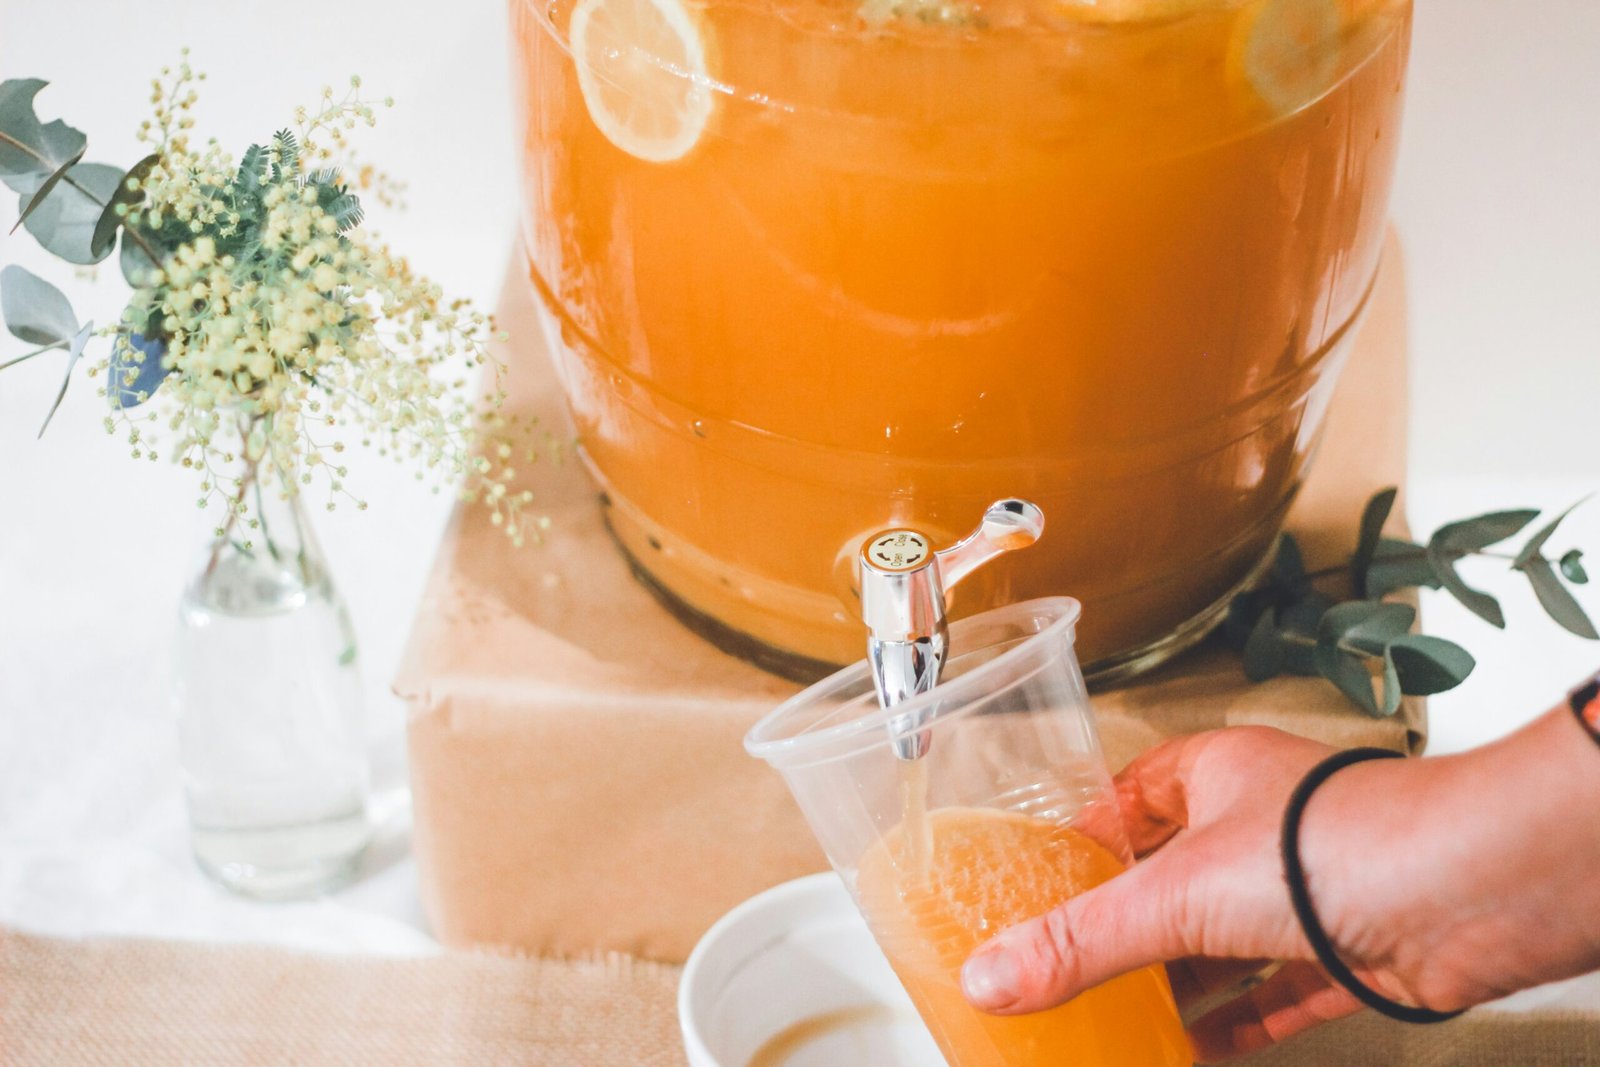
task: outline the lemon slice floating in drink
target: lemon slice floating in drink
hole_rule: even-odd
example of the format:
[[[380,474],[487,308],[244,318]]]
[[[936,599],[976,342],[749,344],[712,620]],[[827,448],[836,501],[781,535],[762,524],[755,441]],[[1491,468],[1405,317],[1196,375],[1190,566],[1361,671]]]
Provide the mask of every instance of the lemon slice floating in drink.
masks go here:
[[[1230,51],[1229,69],[1244,80],[1264,102],[1280,113],[1292,112],[1312,101],[1334,85],[1339,71],[1343,19],[1337,0],[1255,0],[1243,7]]]
[[[579,0],[571,16],[569,37],[583,99],[596,126],[615,146],[640,159],[660,163],[680,159],[696,145],[706,126],[712,107],[712,90],[705,59],[705,47],[695,18],[680,0]]]

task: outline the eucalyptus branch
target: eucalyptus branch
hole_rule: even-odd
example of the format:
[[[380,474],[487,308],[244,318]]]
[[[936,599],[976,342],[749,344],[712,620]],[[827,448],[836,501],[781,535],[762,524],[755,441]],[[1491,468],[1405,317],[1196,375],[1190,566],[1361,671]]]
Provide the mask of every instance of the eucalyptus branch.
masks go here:
[[[65,342],[55,342],[41,347],[34,350],[12,358],[0,363],[0,371],[31,359],[46,352],[57,350],[65,350],[69,344]]]
[[[1285,674],[1324,677],[1371,715],[1393,715],[1405,695],[1430,695],[1456,687],[1469,676],[1476,664],[1467,652],[1451,642],[1412,633],[1417,613],[1408,605],[1384,600],[1389,594],[1422,587],[1443,590],[1492,625],[1504,627],[1504,615],[1496,598],[1467,585],[1456,568],[1466,558],[1501,559],[1529,580],[1545,612],[1566,629],[1581,637],[1600,640],[1599,633],[1568,587],[1587,584],[1582,551],[1575,548],[1552,560],[1543,551],[1572,508],[1553,518],[1517,553],[1489,550],[1529,526],[1539,515],[1531,510],[1497,512],[1445,525],[1423,545],[1382,536],[1398,493],[1391,488],[1376,495],[1363,512],[1356,549],[1344,564],[1307,570],[1295,538],[1284,534],[1267,580],[1259,588],[1234,599],[1224,628],[1229,643],[1242,655],[1247,676],[1259,682]],[[1351,594],[1340,599],[1317,588],[1317,583],[1339,576],[1348,577]]]
[[[1347,560],[1344,564],[1326,567],[1305,573],[1304,579],[1309,582],[1316,582],[1338,576],[1348,576],[1350,572],[1350,564]],[[1386,554],[1383,558],[1385,562],[1421,562],[1427,560],[1427,549],[1421,545],[1414,548]],[[1519,557],[1510,553],[1483,551],[1464,553],[1463,559],[1469,557],[1501,560],[1514,562]]]
[[[35,148],[7,134],[4,130],[0,128],[0,141],[12,147],[49,168],[52,162]],[[69,169],[61,178],[62,184],[67,185],[86,199],[103,209],[107,207],[109,202],[74,178]],[[130,226],[125,226],[122,231],[156,264],[162,263],[162,257],[137,230]]]

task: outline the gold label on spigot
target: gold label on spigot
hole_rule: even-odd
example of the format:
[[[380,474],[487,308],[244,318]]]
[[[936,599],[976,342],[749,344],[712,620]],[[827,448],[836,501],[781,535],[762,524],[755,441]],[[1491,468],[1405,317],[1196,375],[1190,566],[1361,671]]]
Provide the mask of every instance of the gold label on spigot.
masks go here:
[[[884,533],[872,539],[866,549],[865,554],[869,562],[879,570],[898,573],[916,570],[930,558],[931,550],[928,540],[922,534],[909,530],[896,530]]]

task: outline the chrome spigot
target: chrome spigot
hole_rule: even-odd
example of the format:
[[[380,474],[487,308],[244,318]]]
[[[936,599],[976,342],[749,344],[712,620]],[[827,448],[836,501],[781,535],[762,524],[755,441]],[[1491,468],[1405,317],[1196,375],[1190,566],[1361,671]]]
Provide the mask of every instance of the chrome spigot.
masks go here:
[[[886,709],[932,689],[939,682],[948,649],[947,612],[952,591],[958,583],[1001,554],[1033,545],[1042,535],[1045,518],[1040,508],[1024,500],[1010,499],[989,506],[978,529],[955,545],[935,551],[927,535],[905,527],[885,530],[865,540],[859,558],[863,618],[869,630],[869,662],[873,670],[880,704]],[[927,754],[932,737],[923,724],[908,716],[891,721],[896,754],[901,760],[918,760]]]

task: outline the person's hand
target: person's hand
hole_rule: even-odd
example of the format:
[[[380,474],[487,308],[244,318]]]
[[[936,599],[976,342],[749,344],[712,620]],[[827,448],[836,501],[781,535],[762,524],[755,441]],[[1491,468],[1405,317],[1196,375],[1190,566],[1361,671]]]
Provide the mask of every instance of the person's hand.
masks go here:
[[[1359,1003],[1318,968],[1288,900],[1278,844],[1286,800],[1307,771],[1334,750],[1273,730],[1248,727],[1182,739],[1153,750],[1118,777],[1117,790],[1133,849],[1146,860],[1109,883],[996,938],[967,962],[962,983],[974,1005],[997,1014],[1022,1014],[1051,1007],[1122,973],[1169,960],[1179,1001],[1191,1001],[1231,985],[1272,962],[1287,961],[1268,980],[1196,1021],[1190,1029],[1198,1057],[1209,1062],[1249,1052],[1358,1009]],[[1587,888],[1556,868],[1573,866],[1572,840],[1539,832],[1564,810],[1518,775],[1540,776],[1540,744],[1513,740],[1469,758],[1363,763],[1339,772],[1313,796],[1301,831],[1302,852],[1318,917],[1359,979],[1389,998],[1446,1012],[1546,980],[1600,966],[1600,942],[1583,931],[1558,943],[1551,927]],[[1600,757],[1565,735],[1544,740],[1595,764],[1583,790],[1600,784]],[[1581,839],[1593,845],[1585,868],[1592,877],[1600,866],[1600,837],[1586,814]],[[1523,733],[1568,730],[1553,719]]]
[[[1158,961],[1183,961],[1172,968],[1175,991],[1184,1000],[1195,999],[1263,968],[1271,960],[1305,960],[1311,956],[1287,899],[1277,845],[1279,825],[1289,794],[1307,771],[1334,750],[1275,731],[1251,729],[1207,734],[1166,744],[1138,760],[1117,778],[1118,797],[1135,855],[1156,854],[1106,886],[1079,897],[1034,922],[1011,929],[969,961],[962,977],[969,996],[981,1008],[1006,1015],[1052,1007],[1112,977]],[[1353,997],[1326,981],[1314,964],[1300,963],[1284,968],[1265,983],[1200,1021],[1190,1031],[1199,1057],[1208,1061],[1259,1047],[1359,1007]]]

